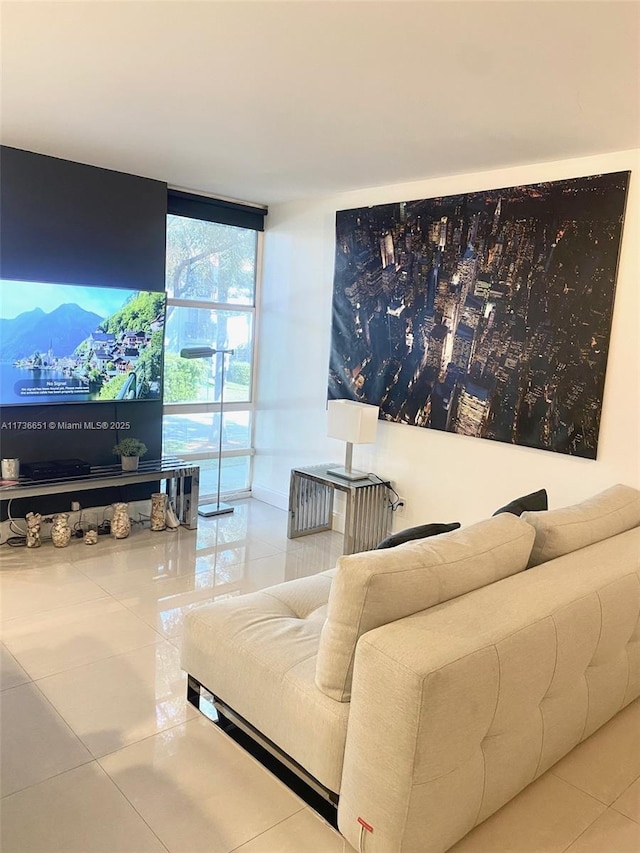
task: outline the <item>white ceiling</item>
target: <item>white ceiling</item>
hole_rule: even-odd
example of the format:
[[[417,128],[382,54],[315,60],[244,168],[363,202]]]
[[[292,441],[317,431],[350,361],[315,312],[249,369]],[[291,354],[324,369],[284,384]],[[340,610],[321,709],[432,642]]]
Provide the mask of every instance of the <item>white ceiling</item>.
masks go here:
[[[639,2],[443,0],[354,0],[290,0],[286,2],[124,0],[69,2],[1,2],[1,136],[3,144],[168,181],[171,185],[263,203],[511,165],[538,162],[640,147]]]

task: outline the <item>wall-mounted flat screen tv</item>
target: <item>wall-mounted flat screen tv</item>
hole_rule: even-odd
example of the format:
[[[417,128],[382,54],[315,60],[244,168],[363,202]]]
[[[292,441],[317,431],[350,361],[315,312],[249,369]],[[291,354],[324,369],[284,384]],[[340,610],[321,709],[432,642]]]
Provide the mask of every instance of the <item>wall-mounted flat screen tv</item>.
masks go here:
[[[118,288],[20,281],[0,279],[0,405],[30,405],[161,399],[166,293]]]

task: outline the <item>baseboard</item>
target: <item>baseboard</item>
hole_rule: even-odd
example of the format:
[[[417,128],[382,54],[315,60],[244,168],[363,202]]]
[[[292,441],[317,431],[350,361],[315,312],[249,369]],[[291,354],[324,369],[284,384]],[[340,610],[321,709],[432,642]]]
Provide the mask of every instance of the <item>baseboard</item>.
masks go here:
[[[288,510],[288,495],[278,491],[253,484],[251,493],[252,497],[265,503],[273,506],[279,509]]]

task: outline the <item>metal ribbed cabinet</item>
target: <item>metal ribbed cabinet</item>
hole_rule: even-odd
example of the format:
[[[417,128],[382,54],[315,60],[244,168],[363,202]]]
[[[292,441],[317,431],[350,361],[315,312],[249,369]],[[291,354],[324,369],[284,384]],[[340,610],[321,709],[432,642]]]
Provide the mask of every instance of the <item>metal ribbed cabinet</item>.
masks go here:
[[[331,529],[334,494],[339,491],[345,494],[345,525],[343,554],[349,554],[374,549],[379,542],[388,535],[391,521],[391,508],[386,481],[368,478],[351,482],[332,475],[327,465],[291,469],[289,504],[288,537],[294,538]]]

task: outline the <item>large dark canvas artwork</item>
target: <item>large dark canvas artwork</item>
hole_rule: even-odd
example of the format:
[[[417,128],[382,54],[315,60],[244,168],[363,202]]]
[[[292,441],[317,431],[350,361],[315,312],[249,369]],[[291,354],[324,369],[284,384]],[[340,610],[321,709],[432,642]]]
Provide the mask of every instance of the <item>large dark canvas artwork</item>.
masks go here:
[[[596,459],[596,455],[629,171],[465,194],[340,211],[336,215],[336,247],[329,385],[329,399],[346,398],[379,405],[386,420]]]

